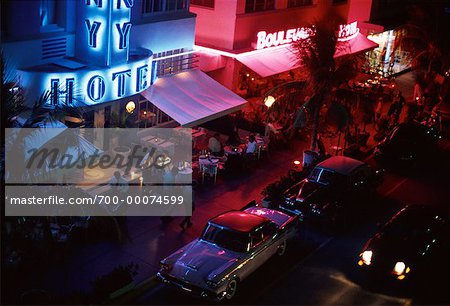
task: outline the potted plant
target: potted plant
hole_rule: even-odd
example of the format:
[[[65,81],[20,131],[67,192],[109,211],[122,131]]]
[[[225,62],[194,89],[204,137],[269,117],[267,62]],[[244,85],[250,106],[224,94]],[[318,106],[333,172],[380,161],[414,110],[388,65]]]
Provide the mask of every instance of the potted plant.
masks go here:
[[[139,264],[131,263],[123,267],[122,264],[109,273],[98,277],[93,281],[91,283],[93,290],[93,296],[100,300],[103,300],[107,298],[113,299],[133,289],[135,285],[133,281],[134,277],[137,275],[138,265]]]
[[[302,172],[295,171],[290,169],[287,176],[281,176],[279,180],[272,183],[268,185],[263,189],[262,194],[264,197],[262,203],[264,207],[268,207],[273,206],[283,200],[283,195],[286,190],[299,181],[303,178]]]

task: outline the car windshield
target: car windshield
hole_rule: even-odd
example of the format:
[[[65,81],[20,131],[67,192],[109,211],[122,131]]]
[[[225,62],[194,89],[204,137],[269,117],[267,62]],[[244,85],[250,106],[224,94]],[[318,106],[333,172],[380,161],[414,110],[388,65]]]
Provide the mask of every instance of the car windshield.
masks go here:
[[[424,231],[431,226],[432,222],[430,222],[431,217],[427,215],[428,214],[423,212],[420,215],[420,211],[409,210],[405,210],[399,215],[384,227],[383,232],[390,235],[400,237],[411,238],[416,238],[426,232]]]
[[[202,239],[209,242],[214,243],[223,248],[238,252],[247,252],[249,248],[249,244],[250,240],[248,234],[235,231],[212,224],[208,224],[207,228],[203,231]]]
[[[308,178],[308,180],[327,185],[336,183],[339,179],[342,176],[334,172],[321,168],[314,168],[310,174]]]

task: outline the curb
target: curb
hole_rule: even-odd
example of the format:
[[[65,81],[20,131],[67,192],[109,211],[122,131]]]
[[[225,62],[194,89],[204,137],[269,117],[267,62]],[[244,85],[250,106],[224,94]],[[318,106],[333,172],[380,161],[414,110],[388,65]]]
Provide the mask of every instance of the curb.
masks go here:
[[[125,305],[129,304],[135,299],[146,291],[148,291],[154,287],[155,287],[160,283],[157,276],[153,275],[136,285],[135,288],[128,292],[123,294],[123,295],[109,301],[107,304],[116,305]]]

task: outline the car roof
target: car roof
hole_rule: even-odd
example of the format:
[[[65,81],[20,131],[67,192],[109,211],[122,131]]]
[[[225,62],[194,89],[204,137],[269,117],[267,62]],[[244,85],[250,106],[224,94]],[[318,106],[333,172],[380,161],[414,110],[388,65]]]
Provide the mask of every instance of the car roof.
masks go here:
[[[364,162],[347,157],[343,156],[334,156],[327,159],[320,163],[315,167],[318,167],[328,169],[345,175],[349,174],[354,170],[359,167],[365,164]]]
[[[269,219],[261,216],[241,211],[229,211],[211,219],[209,222],[221,226],[226,227],[233,230],[241,232],[250,232],[254,229],[270,221]]]

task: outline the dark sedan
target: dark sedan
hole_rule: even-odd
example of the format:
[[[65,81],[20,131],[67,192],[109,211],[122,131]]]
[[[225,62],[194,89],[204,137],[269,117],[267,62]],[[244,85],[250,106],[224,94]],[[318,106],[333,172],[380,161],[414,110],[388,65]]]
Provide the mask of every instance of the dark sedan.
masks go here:
[[[309,219],[319,217],[324,220],[335,222],[341,216],[348,215],[348,212],[353,210],[353,206],[361,206],[360,200],[366,199],[375,192],[377,186],[380,182],[382,172],[377,172],[372,169],[364,162],[343,156],[334,156],[320,163],[313,169],[308,177],[292,187],[285,192],[285,201],[280,204],[280,209],[291,214],[302,215],[305,219]]]
[[[374,156],[378,161],[391,163],[400,166],[416,166],[433,160],[437,150],[436,139],[426,127],[422,125],[414,123],[402,123],[395,127],[377,146],[374,151]]]
[[[370,239],[367,242],[362,249],[359,256],[358,265],[374,273],[374,275],[389,277],[395,280],[400,281],[413,278],[413,275],[419,278],[424,277],[427,273],[439,270],[445,265],[449,255],[448,241],[449,237],[448,225],[448,219],[445,214],[428,206],[419,206],[408,206],[400,211],[388,222]]]

